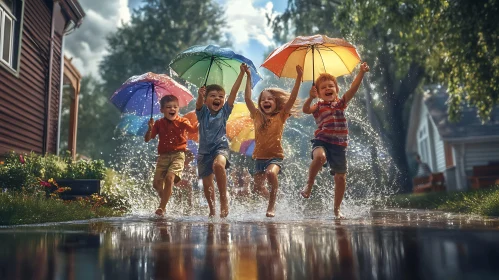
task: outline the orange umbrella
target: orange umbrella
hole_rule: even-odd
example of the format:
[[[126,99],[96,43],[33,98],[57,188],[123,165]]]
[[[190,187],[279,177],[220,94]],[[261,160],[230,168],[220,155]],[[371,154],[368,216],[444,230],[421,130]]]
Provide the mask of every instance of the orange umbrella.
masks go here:
[[[197,126],[198,124],[197,116],[196,115],[195,110],[194,110],[185,114],[183,117],[187,118],[193,126]],[[192,133],[188,132],[187,135],[188,139],[191,140],[198,142],[199,142],[199,134],[197,130],[195,133]]]
[[[360,61],[360,57],[353,45],[342,39],[336,38],[330,38],[324,35],[315,35],[311,36],[300,36],[278,48],[273,51],[261,65],[280,77],[296,78],[296,65],[301,65],[304,71],[303,81],[315,81],[315,74],[328,73],[336,77],[351,73],[355,67]]]

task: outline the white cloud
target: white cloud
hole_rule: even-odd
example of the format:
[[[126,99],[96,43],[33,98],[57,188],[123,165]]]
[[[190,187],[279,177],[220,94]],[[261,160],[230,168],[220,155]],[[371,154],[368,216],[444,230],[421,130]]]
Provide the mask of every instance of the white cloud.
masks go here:
[[[85,11],[86,15],[81,26],[70,34],[65,39],[65,55],[73,58],[72,62],[83,75],[91,74],[99,78],[99,64],[102,59],[107,53],[107,42],[106,38],[110,33],[115,31],[121,25],[130,21],[130,12],[128,6],[128,0],[79,0],[80,3]]]
[[[269,1],[265,5],[264,7],[255,7],[254,0],[227,0],[221,4],[225,7],[228,29],[227,31],[231,34],[234,41],[234,45],[247,44],[250,39],[254,39],[261,43],[263,46],[267,47],[272,45],[272,29],[268,25],[266,15],[271,13],[273,8],[273,3]]]

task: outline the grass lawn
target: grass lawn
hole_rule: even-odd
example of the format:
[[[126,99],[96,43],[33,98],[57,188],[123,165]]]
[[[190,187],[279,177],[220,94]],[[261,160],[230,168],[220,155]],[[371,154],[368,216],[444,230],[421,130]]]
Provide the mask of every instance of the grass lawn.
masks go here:
[[[36,197],[17,194],[0,193],[0,225],[13,225],[26,224],[80,220],[103,217],[120,216],[120,212],[104,206],[94,207],[88,204],[80,202],[71,202],[53,199],[48,199],[41,197]]]
[[[446,211],[462,213],[467,213],[488,216],[499,216],[499,186],[495,186],[489,188],[464,192],[439,192],[419,194],[406,194],[394,196],[388,199],[388,205],[391,206],[406,208],[414,208]]]

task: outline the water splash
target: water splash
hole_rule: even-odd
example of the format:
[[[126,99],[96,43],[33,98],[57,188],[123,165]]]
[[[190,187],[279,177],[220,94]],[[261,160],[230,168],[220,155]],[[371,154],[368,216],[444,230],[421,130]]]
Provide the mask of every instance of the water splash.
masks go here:
[[[342,213],[351,218],[365,217],[371,209],[397,190],[394,179],[398,173],[385,144],[370,124],[367,116],[363,92],[359,91],[349,105],[345,115],[349,122],[350,140],[347,154],[348,168],[346,193],[342,205]],[[276,220],[287,221],[306,219],[331,219],[333,215],[334,179],[325,168],[319,173],[310,199],[304,199],[298,194],[306,182],[310,163],[311,145],[310,141],[316,128],[312,115],[303,115],[288,120],[284,131],[283,146],[285,151],[284,168],[279,178],[280,189],[276,208]],[[152,187],[152,182],[155,165],[157,140],[144,144],[142,137],[121,137],[114,140],[120,142],[111,167],[127,178],[113,185],[113,192],[120,194],[128,203],[132,214],[137,215],[153,213],[159,201]],[[208,210],[201,184],[192,172],[189,180],[193,187],[193,206],[189,206],[185,199],[178,200],[180,192],[176,187],[166,210],[170,217],[193,216],[207,216]],[[239,197],[231,196],[229,221],[255,221],[266,220],[265,215],[267,201],[253,195],[246,197]],[[233,167],[228,172],[229,178],[241,168],[247,167],[251,170],[253,166],[252,159],[235,153],[231,158]],[[353,76],[340,80],[340,88],[348,88]],[[300,97],[307,97],[310,83],[304,83],[300,93]],[[288,79],[284,84],[272,85],[290,89],[294,82]],[[238,188],[251,187],[229,180],[229,186]],[[217,209],[220,200],[217,196]],[[253,95],[259,95],[258,90]],[[193,164],[192,169],[196,169]]]

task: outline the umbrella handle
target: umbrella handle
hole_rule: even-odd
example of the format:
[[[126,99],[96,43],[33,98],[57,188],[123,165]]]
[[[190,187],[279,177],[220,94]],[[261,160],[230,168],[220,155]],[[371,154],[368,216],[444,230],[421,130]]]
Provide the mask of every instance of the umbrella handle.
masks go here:
[[[315,68],[314,61],[315,63],[314,52],[314,45],[312,45],[312,75],[313,86],[315,86]]]
[[[153,118],[153,114],[154,100],[155,90],[155,86],[153,82],[151,85],[151,96],[152,94],[151,99],[151,118]]]
[[[214,56],[212,54],[211,58],[209,68],[207,72],[204,84],[204,86],[206,86],[209,75],[212,65],[212,64],[214,60]]]

